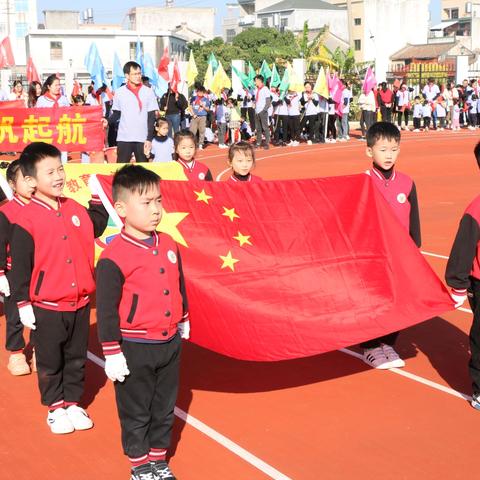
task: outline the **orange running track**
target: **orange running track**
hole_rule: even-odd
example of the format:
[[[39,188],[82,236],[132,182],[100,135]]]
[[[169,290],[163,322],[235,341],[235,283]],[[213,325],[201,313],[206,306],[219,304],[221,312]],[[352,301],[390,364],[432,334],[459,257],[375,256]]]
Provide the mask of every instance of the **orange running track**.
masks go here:
[[[449,480],[475,475],[477,456],[476,438],[480,427],[480,412],[474,411],[456,391],[471,394],[467,368],[470,313],[458,310],[403,331],[398,342],[398,351],[407,360],[406,377],[395,372],[373,370],[353,356],[340,352],[286,362],[270,363],[240,362],[221,356],[188,343],[184,345],[178,408],[192,416],[188,423],[176,418],[171,465],[179,480],[334,479]],[[129,478],[129,466],[122,453],[113,390],[99,365],[88,361],[85,403],[95,423],[94,429],[65,436],[52,436],[45,422],[45,408],[40,405],[35,375],[14,378],[6,370],[7,353],[0,352],[0,479],[5,480],[120,480]],[[419,194],[424,252],[447,256],[464,206],[480,191],[480,176],[472,152],[479,135],[475,132],[446,132],[404,134],[398,168],[414,177]],[[265,179],[303,178],[359,173],[370,166],[364,153],[365,143],[353,139],[347,143],[279,148],[258,152],[257,174]],[[198,155],[218,176],[226,167],[226,152],[212,146]],[[442,279],[447,260],[427,255],[427,259]],[[90,351],[100,357],[93,316]],[[1,316],[1,339],[3,343],[5,318]]]

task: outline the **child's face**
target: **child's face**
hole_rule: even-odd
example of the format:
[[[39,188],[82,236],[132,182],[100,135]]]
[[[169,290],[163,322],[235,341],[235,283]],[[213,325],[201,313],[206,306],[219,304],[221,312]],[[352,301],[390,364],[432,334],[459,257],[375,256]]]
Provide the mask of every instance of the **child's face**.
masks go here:
[[[159,136],[167,136],[168,134],[168,130],[169,128],[168,123],[163,123],[163,122],[158,126],[156,127],[156,131]]]
[[[232,159],[229,163],[235,173],[243,176],[248,175],[253,167],[254,163],[253,157],[247,153],[240,151],[236,151]]]
[[[183,161],[189,162],[193,160],[195,154],[196,148],[195,144],[193,140],[189,138],[186,138],[181,140],[176,149],[177,154]]]
[[[126,228],[133,234],[147,234],[155,231],[162,217],[162,199],[159,185],[148,188],[142,195],[138,192],[128,192],[123,198],[116,201],[114,206],[119,216],[125,219]]]
[[[9,181],[9,184],[13,191],[21,198],[25,200],[29,200],[33,194],[34,190],[26,181],[20,169],[18,169],[16,175],[15,182]]]
[[[42,194],[50,198],[56,198],[62,195],[66,177],[64,169],[60,157],[45,157],[45,158],[36,163],[36,177],[26,176],[25,179],[30,188],[35,189],[37,193]]]
[[[385,170],[391,169],[395,164],[400,151],[399,143],[395,140],[390,140],[382,138],[377,141],[373,147],[367,147],[367,155],[373,159],[374,164],[380,167]]]

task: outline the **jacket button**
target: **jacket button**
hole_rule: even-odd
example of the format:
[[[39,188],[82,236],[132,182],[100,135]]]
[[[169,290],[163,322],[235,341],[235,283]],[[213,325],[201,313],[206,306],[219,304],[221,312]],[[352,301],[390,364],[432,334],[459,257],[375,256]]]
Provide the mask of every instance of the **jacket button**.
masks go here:
[[[154,256],[158,255],[158,250],[154,249],[156,250],[153,250],[152,252]]]
[[[75,302],[70,302],[70,306],[74,307],[75,306]]]
[[[72,259],[68,258],[66,261],[66,263],[71,264],[72,263]]]
[[[159,269],[159,272],[162,274],[166,273],[165,272],[165,270],[163,267]]]
[[[56,212],[56,216],[59,217],[61,216],[61,213],[60,212]]]
[[[169,293],[170,293],[168,289],[166,289],[163,291],[164,295],[169,295]]]
[[[165,338],[168,334],[168,332],[167,331],[163,331],[162,334]]]
[[[62,239],[65,240],[67,239],[67,235],[62,235]]]
[[[73,289],[76,285],[76,283],[74,282],[72,282],[71,286]]]
[[[166,318],[167,317],[170,317],[171,316],[171,312],[167,310],[165,313]]]

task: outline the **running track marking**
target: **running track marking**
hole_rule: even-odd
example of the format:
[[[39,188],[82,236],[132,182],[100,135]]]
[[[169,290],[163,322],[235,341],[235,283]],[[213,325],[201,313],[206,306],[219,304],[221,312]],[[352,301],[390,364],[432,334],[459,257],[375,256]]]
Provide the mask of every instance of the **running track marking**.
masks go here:
[[[291,479],[262,460],[249,452],[236,443],[218,432],[199,420],[177,407],[175,407],[175,415],[188,424],[224,447],[273,479],[276,480],[291,480]],[[87,356],[91,361],[102,368],[104,368],[105,361],[89,351],[88,351]]]

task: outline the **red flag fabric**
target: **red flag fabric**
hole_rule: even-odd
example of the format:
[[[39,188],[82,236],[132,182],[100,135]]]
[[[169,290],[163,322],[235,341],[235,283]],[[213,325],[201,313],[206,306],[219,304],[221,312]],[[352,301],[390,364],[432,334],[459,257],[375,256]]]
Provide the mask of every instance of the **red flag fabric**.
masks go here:
[[[174,66],[170,83],[171,89],[174,93],[178,93],[178,88],[181,81],[181,79],[179,67],[177,59],[175,59]]]
[[[162,58],[161,56],[160,62],[158,68],[158,72],[168,83],[170,80],[168,69],[168,66],[170,62],[169,52],[168,50],[168,46],[164,48],[164,52]]]
[[[30,56],[27,62],[26,70],[27,82],[30,83],[34,81],[39,82],[40,82],[40,78],[37,71],[35,66],[31,57]]]
[[[72,92],[71,96],[74,97],[82,94],[82,90],[79,82],[77,81],[79,80],[74,80]]]
[[[15,62],[11,45],[9,37],[7,35],[0,44],[0,68],[4,68],[14,66]]]
[[[249,183],[211,182],[161,182],[164,209],[171,216],[175,211],[181,219],[176,226],[187,246],[180,247],[186,282],[191,320],[191,341],[209,349],[241,360],[272,361],[309,356],[351,345],[411,326],[453,308],[453,303],[446,289],[425,260],[368,176],[364,174],[334,178]],[[97,176],[104,192],[111,203],[111,177]]]

